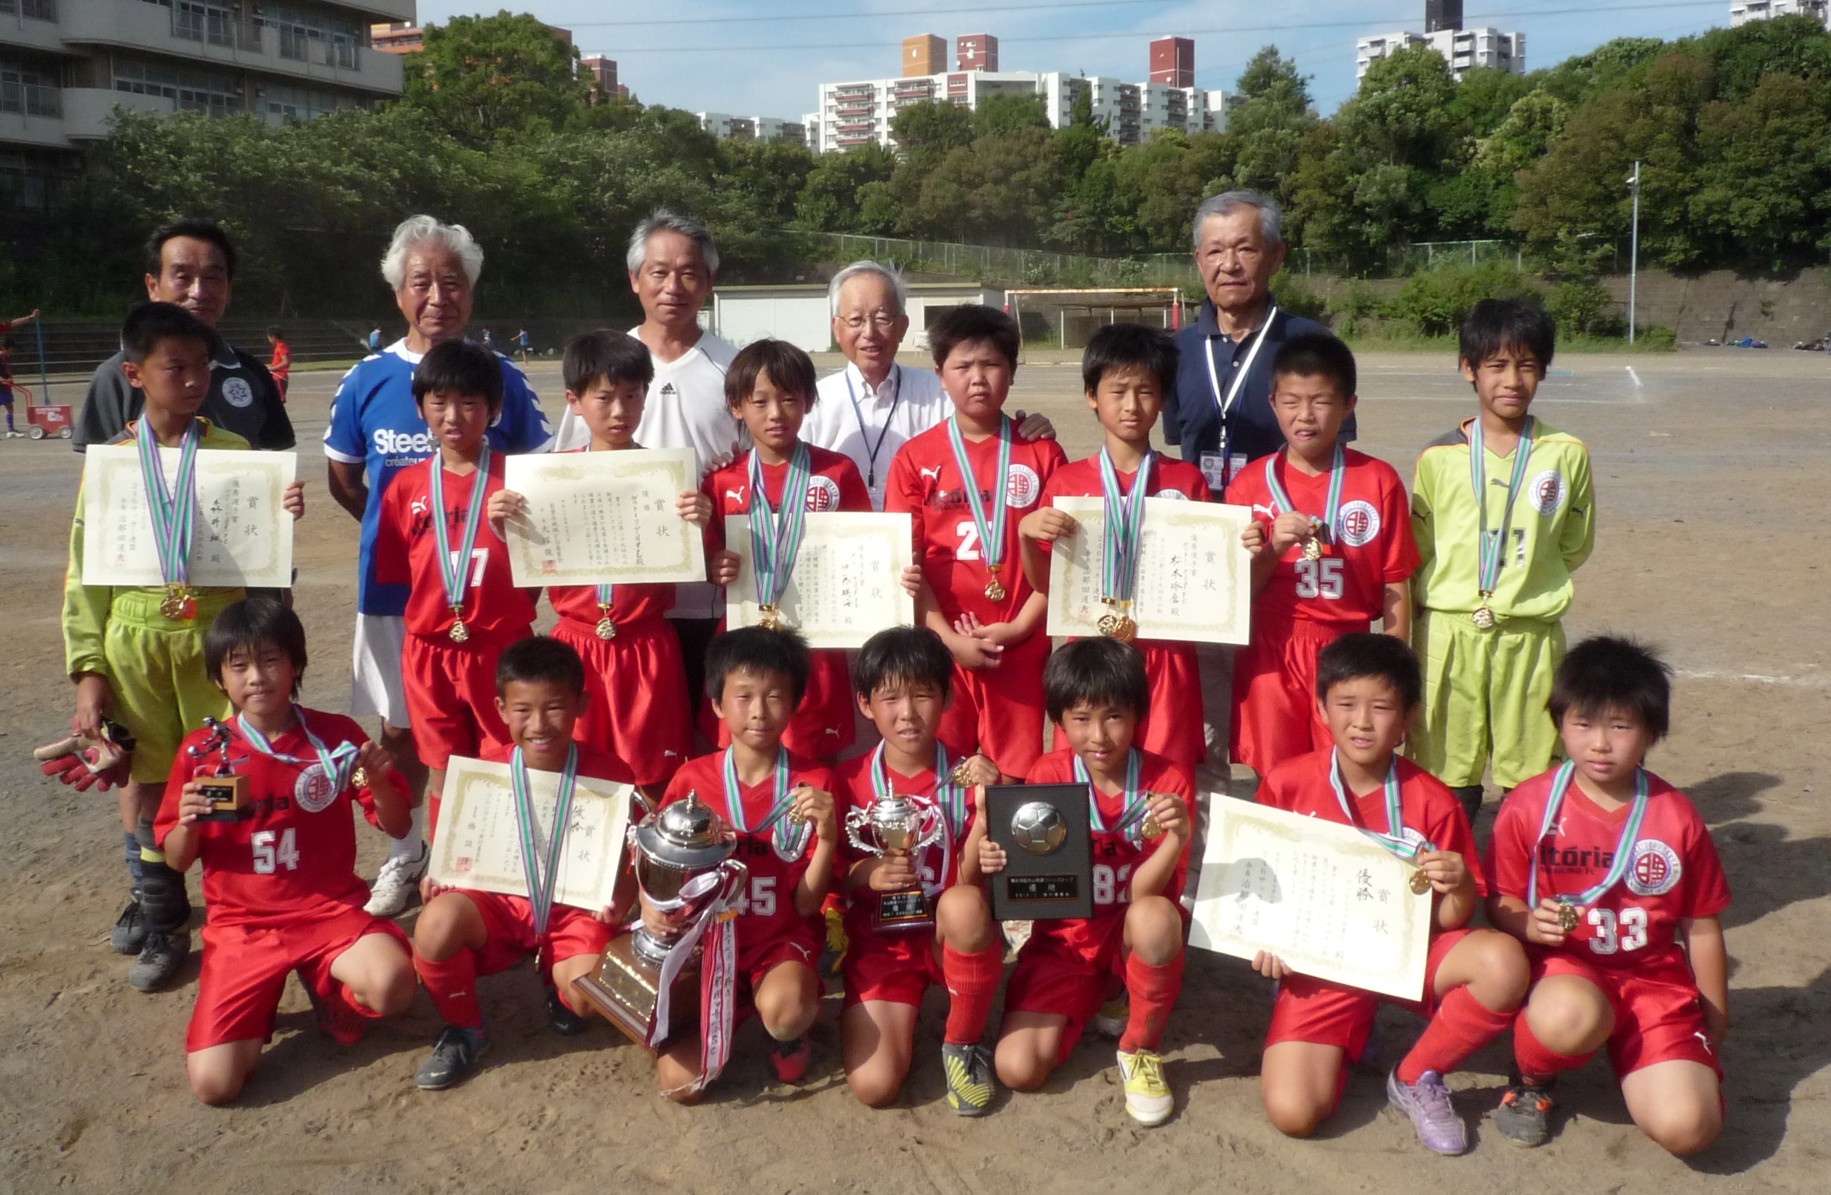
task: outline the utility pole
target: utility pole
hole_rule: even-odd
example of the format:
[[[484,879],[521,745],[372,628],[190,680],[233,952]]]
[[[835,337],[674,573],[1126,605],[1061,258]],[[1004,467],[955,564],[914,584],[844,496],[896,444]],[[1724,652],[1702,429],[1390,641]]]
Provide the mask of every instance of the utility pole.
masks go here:
[[[1634,164],[1633,172],[1626,181],[1632,197],[1632,213],[1630,259],[1630,283],[1627,319],[1627,339],[1630,346],[1635,342],[1639,195],[1640,191],[1640,163],[1637,159]]]

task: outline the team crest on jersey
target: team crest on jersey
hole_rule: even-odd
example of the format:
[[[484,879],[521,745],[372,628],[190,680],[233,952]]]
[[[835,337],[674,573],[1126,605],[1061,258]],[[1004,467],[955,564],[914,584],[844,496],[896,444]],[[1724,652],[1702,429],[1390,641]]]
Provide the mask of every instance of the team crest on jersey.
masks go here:
[[[1682,867],[1678,854],[1669,846],[1658,839],[1641,839],[1635,843],[1625,881],[1630,890],[1640,896],[1659,896],[1671,891],[1681,879]]]
[[[839,486],[833,479],[823,476],[815,476],[810,479],[807,495],[807,510],[815,512],[837,511],[840,495]]]
[[[338,794],[328,774],[320,763],[313,763],[300,773],[295,784],[294,800],[296,804],[307,812],[316,813],[325,809],[333,802]]]
[[[1543,516],[1551,516],[1563,505],[1568,491],[1564,478],[1555,470],[1547,470],[1532,478],[1528,488],[1528,497],[1534,509]]]
[[[235,408],[247,408],[252,404],[254,396],[252,388],[246,380],[238,377],[232,377],[224,380],[221,390],[225,401]]]
[[[1040,479],[1034,470],[1023,464],[1012,464],[1007,475],[1007,505],[1021,510],[1034,504],[1040,496],[1041,488]]]
[[[1354,500],[1342,507],[1337,518],[1337,531],[1342,542],[1351,547],[1362,547],[1373,541],[1380,531],[1381,523],[1379,513],[1376,507],[1364,500]]]
[[[1180,490],[1172,488],[1159,489],[1156,493],[1150,495],[1149,497],[1188,501],[1188,496]]]

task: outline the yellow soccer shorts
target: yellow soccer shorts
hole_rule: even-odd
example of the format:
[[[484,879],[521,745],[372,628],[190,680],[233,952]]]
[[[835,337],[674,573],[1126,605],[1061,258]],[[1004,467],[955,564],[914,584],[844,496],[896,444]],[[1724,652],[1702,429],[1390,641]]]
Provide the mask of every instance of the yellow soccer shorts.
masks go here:
[[[1476,628],[1468,614],[1425,610],[1414,624],[1413,643],[1423,671],[1423,700],[1406,748],[1411,759],[1452,788],[1481,785],[1484,769],[1491,766],[1493,782],[1504,791],[1548,769],[1559,747],[1556,729],[1547,708],[1556,667],[1565,653],[1565,638],[1560,623],[1513,618],[1488,631]]]
[[[163,594],[155,589],[118,592],[110,608],[103,647],[109,673],[114,715],[137,740],[131,761],[132,778],[143,783],[162,784],[168,780],[180,741],[207,717],[227,718],[231,711],[227,699],[207,673],[202,645],[207,628],[223,607],[242,595],[239,590],[205,591],[197,596],[197,618],[185,621],[167,619],[158,612]]]

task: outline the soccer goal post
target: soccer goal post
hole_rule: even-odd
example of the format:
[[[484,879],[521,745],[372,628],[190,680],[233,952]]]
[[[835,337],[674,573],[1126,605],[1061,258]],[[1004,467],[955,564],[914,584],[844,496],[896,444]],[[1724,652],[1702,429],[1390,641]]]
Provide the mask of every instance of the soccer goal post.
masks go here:
[[[1183,301],[1180,289],[1172,287],[1145,288],[1034,288],[1012,289],[1005,291],[1005,309],[1019,325],[1024,344],[1069,349],[1083,348],[1095,329],[1112,323],[1135,322],[1172,331],[1180,327],[1183,315]]]

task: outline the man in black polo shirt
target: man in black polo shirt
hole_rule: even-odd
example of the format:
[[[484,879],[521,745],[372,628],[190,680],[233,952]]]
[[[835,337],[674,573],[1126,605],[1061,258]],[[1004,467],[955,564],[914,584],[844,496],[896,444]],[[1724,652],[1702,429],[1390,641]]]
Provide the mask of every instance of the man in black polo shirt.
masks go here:
[[[178,219],[159,228],[147,241],[147,272],[144,279],[147,298],[182,306],[214,329],[227,309],[237,258],[230,239],[215,222],[195,217]],[[295,435],[276,384],[260,360],[238,350],[219,338],[212,354],[210,388],[199,413],[217,427],[243,437],[257,450],[289,450],[295,447]],[[141,412],[141,394],[128,384],[122,369],[123,355],[117,352],[96,369],[73,433],[73,447],[80,453],[89,444],[108,444]]]

